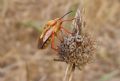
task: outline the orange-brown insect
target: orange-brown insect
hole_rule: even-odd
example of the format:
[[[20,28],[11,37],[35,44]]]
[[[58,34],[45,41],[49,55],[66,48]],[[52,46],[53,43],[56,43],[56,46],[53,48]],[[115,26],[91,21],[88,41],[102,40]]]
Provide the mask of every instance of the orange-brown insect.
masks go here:
[[[50,42],[51,40],[51,48],[55,50],[57,50],[54,46],[54,40],[55,36],[58,37],[56,36],[59,30],[60,31],[63,29],[65,32],[70,33],[72,32],[67,31],[63,26],[62,28],[62,23],[65,21],[70,21],[74,19],[74,18],[70,20],[62,20],[63,17],[72,12],[73,11],[71,11],[67,13],[63,16],[59,18],[57,18],[53,20],[48,21],[47,24],[46,23],[43,31],[38,40],[38,48],[40,49],[44,49],[47,45],[48,47],[48,45]]]

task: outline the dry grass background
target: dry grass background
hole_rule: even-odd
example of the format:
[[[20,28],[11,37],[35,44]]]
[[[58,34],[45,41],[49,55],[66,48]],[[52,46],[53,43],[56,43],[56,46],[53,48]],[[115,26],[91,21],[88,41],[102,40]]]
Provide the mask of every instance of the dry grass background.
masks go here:
[[[60,81],[63,79],[66,66],[67,65],[62,63],[56,62],[54,62],[53,59],[57,55],[53,54],[56,53],[50,49],[47,49],[43,51],[37,49],[36,40],[39,34],[37,30],[33,27],[40,27],[47,21],[54,18],[59,17],[65,13],[71,10],[76,10],[77,6],[78,8],[79,3],[81,3],[85,10],[85,14],[84,14],[86,21],[87,25],[86,30],[90,31],[96,38],[98,42],[98,48],[97,52],[96,59],[93,63],[87,66],[86,67],[83,71],[76,70],[74,74],[73,80],[76,81],[120,81],[120,0],[83,0],[85,1],[79,0],[0,0],[0,81]],[[28,28],[27,26],[23,23],[27,23]]]

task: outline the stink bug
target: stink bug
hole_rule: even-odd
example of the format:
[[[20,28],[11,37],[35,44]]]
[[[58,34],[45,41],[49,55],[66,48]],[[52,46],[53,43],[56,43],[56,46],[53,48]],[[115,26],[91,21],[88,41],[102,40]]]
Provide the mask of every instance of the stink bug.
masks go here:
[[[45,25],[44,28],[44,29],[38,40],[38,48],[40,49],[44,49],[47,45],[48,47],[48,45],[50,42],[51,40],[51,48],[55,50],[57,50],[54,46],[54,41],[55,35],[57,38],[57,34],[58,32],[63,30],[67,33],[72,33],[70,32],[63,27],[62,28],[62,23],[65,21],[73,21],[71,20],[76,19],[74,18],[69,20],[63,20],[63,17],[72,12],[73,11],[71,11],[67,13],[63,16],[59,18],[57,18],[53,20],[48,21]]]

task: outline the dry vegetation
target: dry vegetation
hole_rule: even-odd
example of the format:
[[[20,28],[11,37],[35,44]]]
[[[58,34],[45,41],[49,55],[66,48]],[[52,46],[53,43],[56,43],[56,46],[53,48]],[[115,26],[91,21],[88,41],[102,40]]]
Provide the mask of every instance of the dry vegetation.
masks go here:
[[[37,49],[36,40],[39,34],[39,33],[38,27],[40,29],[43,24],[50,19],[52,19],[58,17],[71,10],[76,10],[77,6],[78,8],[78,6],[80,2],[85,9],[85,17],[87,25],[86,30],[86,31],[90,31],[96,38],[98,42],[98,48],[96,57],[95,61],[91,64],[85,67],[86,68],[82,71],[76,70],[74,74],[73,80],[76,81],[120,81],[120,0],[83,0],[85,1],[79,0],[46,0],[0,0],[0,81],[61,81],[63,78],[66,66],[66,64],[64,63],[54,62],[53,59],[56,56],[54,51],[53,51],[49,48],[43,51]]]

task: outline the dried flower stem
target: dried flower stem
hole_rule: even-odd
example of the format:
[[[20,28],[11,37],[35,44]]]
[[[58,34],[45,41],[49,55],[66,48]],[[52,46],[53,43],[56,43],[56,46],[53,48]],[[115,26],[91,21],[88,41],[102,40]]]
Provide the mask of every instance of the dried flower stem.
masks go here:
[[[73,73],[75,69],[75,65],[73,64],[68,64],[66,69],[65,76],[63,80],[64,81],[71,81],[72,79]]]

